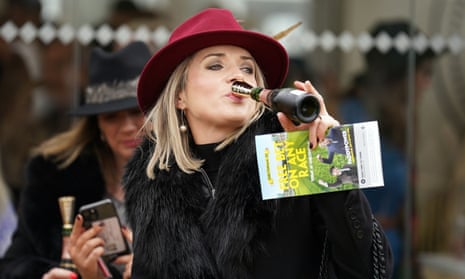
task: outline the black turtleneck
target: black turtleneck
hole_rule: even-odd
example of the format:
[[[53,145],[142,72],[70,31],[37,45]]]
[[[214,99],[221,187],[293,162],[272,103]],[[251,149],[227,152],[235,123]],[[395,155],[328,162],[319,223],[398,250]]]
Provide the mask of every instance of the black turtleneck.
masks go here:
[[[214,151],[218,143],[211,143],[213,144],[208,144],[194,145],[193,148],[194,154],[199,158],[205,160],[202,168],[204,169],[212,183],[215,184],[220,164],[221,164],[223,152],[224,149],[220,151]]]

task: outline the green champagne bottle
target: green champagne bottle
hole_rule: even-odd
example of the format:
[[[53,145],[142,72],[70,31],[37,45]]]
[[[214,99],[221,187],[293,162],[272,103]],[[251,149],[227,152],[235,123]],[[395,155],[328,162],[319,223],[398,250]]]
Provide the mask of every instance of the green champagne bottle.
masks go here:
[[[248,96],[258,102],[262,102],[275,112],[282,112],[295,123],[309,123],[315,120],[318,116],[320,112],[320,104],[318,99],[314,96],[302,90],[290,88],[267,89],[260,87],[251,87],[247,84],[241,82],[237,82],[232,85],[232,92],[241,96]]]
[[[72,223],[74,211],[74,206],[75,198],[72,196],[63,196],[58,199],[60,210],[61,215],[63,223],[62,228],[62,253],[61,258],[60,267],[66,269],[73,271],[77,273],[77,269],[70,256],[68,251],[69,247],[70,235],[72,231],[72,227],[73,227]]]

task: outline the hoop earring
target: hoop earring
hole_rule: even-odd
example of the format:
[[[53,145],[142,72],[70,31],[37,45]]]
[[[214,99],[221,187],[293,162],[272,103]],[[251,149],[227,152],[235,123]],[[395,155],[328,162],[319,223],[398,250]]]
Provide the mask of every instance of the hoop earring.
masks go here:
[[[181,133],[186,133],[187,131],[187,127],[184,122],[184,110],[181,110],[181,125],[179,127]]]

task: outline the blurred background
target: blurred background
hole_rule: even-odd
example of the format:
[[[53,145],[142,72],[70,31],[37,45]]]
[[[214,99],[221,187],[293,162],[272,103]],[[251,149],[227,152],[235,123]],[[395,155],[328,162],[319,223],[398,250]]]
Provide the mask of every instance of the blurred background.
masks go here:
[[[222,7],[231,9],[245,28],[273,35],[299,22],[300,26],[280,40],[290,53],[291,66],[286,86],[292,86],[292,80],[310,79],[325,98],[329,111],[343,123],[377,120],[380,128],[385,187],[365,190],[376,217],[380,220],[391,242],[396,261],[396,278],[465,278],[465,109],[465,52],[465,0],[376,0],[239,0],[231,1],[195,0],[0,0],[0,257],[4,251],[16,223],[16,207],[24,180],[23,172],[30,149],[46,138],[67,128],[72,120],[66,112],[79,102],[86,83],[89,48],[97,45],[113,50],[133,40],[143,40],[155,51],[166,43],[172,28],[189,16],[206,7]]]

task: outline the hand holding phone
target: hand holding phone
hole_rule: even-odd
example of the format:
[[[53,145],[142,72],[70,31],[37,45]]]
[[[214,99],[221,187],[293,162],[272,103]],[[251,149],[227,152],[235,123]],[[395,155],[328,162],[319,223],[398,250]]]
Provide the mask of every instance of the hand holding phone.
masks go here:
[[[113,203],[110,199],[105,199],[100,201],[85,205],[79,209],[79,213],[83,216],[84,220],[83,227],[89,228],[94,225],[100,226],[103,228],[98,235],[100,237],[104,240],[104,253],[102,257],[105,262],[110,262],[119,256],[131,253],[130,247],[122,232],[121,223],[115,207]]]

